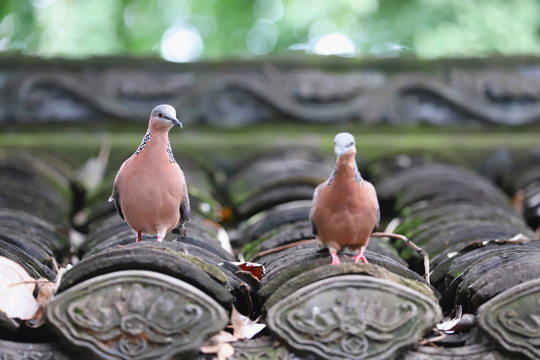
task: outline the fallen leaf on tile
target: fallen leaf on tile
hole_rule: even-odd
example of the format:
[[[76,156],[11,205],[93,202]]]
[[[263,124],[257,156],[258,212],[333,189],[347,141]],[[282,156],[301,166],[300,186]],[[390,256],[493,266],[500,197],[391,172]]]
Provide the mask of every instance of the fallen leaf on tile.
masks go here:
[[[231,322],[233,329],[233,334],[237,339],[241,340],[246,339],[250,339],[264,329],[267,325],[258,323],[252,320],[248,317],[241,314],[233,307],[231,315]]]
[[[43,278],[37,280],[38,294],[36,300],[39,306],[39,308],[33,317],[27,321],[27,325],[31,327],[38,327],[43,325],[45,321],[44,316],[44,310],[49,304],[52,298],[57,287],[55,283]]]
[[[249,272],[256,278],[260,281],[265,273],[265,269],[263,265],[258,263],[248,262],[232,262],[233,264],[237,266],[241,269]]]
[[[33,294],[37,281],[29,275],[23,267],[17,263],[5,257],[0,256],[0,311],[4,312],[8,318],[17,318],[23,320],[31,320],[39,309],[39,305]]]
[[[471,328],[475,326],[476,322],[476,316],[472,314],[462,314],[462,308],[460,305],[455,308],[455,315],[452,319],[445,321],[441,323],[436,326],[438,330],[448,333],[459,331],[467,331]]]
[[[234,354],[234,348],[229,343],[237,341],[236,337],[229,333],[224,331],[221,331],[208,340],[206,342],[200,349],[201,352],[207,354],[216,354],[217,360],[226,360]]]

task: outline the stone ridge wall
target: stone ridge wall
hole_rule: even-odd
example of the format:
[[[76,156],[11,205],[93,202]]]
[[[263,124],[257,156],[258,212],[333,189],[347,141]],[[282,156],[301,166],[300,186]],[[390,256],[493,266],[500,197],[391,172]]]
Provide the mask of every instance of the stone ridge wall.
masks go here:
[[[167,63],[157,59],[101,58],[84,60],[38,59],[19,57],[2,57],[0,61],[0,124],[44,122],[83,122],[118,119],[147,122],[149,109],[160,103],[168,103],[176,107],[185,123],[228,127],[286,120],[309,123],[344,123],[389,124],[396,125],[425,123],[444,126],[472,123],[518,126],[540,123],[540,58],[504,58],[425,61],[406,59],[390,59],[360,62],[356,60],[321,59],[308,57],[302,59],[184,64]]]

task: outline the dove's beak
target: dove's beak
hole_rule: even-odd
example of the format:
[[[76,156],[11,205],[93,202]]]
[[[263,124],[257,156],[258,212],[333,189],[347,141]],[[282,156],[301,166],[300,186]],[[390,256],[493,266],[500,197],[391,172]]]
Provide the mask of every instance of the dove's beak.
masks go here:
[[[173,125],[177,125],[178,126],[182,129],[183,129],[183,125],[178,119],[169,117],[167,117],[165,118],[173,124]]]

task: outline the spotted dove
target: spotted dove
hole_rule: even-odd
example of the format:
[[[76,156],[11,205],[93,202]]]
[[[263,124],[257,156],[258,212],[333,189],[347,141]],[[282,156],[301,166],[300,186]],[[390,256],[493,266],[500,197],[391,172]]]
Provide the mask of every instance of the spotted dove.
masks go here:
[[[183,127],[181,122],[177,119],[175,109],[169,105],[159,105],[152,110],[149,121],[148,129],[140,145],[133,155],[124,162],[120,168],[113,185],[113,193],[108,201],[113,201],[118,213],[137,234],[137,242],[141,241],[141,234],[157,234],[157,240],[162,241],[166,234],[178,225],[183,229],[185,222],[189,219],[190,207],[186,182],[183,172],[173,156],[168,137],[169,130],[175,125]]]
[[[332,264],[340,264],[336,251],[347,248],[359,251],[354,259],[355,263],[361,260],[367,264],[367,260],[363,254],[371,235],[378,226],[380,216],[378,200],[374,186],[362,178],[358,169],[355,158],[356,150],[354,137],[348,133],[338,133],[335,138],[335,152],[337,156],[336,166],[329,179],[318,186],[314,192],[313,201],[310,211],[310,218],[314,233],[321,244],[328,247],[332,257]]]

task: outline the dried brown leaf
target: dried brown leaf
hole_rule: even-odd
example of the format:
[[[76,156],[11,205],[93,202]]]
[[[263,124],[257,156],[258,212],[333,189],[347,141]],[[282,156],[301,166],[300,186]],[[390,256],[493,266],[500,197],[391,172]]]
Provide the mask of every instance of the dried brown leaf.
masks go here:
[[[260,281],[265,273],[265,269],[263,265],[258,263],[248,262],[233,262],[231,263],[237,266],[241,269],[245,271],[248,271],[254,277],[258,280]]]
[[[45,323],[44,314],[44,310],[49,304],[57,289],[59,285],[63,275],[67,268],[61,268],[57,269],[57,273],[56,278],[54,283],[44,278],[41,278],[37,280],[38,292],[37,298],[36,300],[39,306],[38,310],[33,317],[26,322],[28,326],[35,328],[41,326]],[[72,267],[69,264],[68,269]]]

